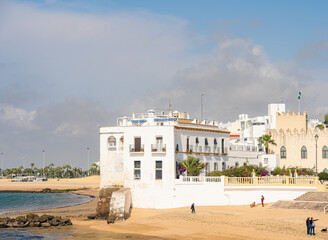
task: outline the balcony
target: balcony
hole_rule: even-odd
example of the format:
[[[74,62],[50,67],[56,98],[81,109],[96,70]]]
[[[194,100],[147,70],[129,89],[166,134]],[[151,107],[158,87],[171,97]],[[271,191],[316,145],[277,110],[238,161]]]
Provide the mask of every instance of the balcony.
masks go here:
[[[108,146],[108,151],[116,151],[116,146]]]
[[[189,145],[189,149],[187,146],[186,151],[186,153],[193,153],[194,151],[194,149],[192,145]]]
[[[208,155],[209,154],[211,153],[211,147],[209,146],[205,146],[204,151],[204,153]]]
[[[195,148],[195,152],[198,153],[202,153],[203,151],[202,150],[202,146],[196,146]]]
[[[222,155],[227,155],[228,153],[228,148],[226,147],[225,146],[222,150]]]
[[[151,144],[151,149],[152,153],[166,153],[166,144]]]
[[[144,153],[144,144],[141,144],[139,149],[135,148],[135,145],[134,144],[130,144],[129,147],[129,152],[132,153]]]
[[[217,155],[221,154],[220,153],[220,147],[213,147],[213,153]]]

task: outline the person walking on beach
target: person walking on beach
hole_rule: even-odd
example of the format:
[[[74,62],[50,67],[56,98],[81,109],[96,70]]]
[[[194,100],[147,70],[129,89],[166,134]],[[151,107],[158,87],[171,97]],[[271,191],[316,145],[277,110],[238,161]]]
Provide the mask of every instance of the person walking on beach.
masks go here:
[[[311,229],[310,223],[310,219],[309,216],[306,220],[307,231],[307,235],[310,235],[310,227]]]
[[[191,213],[195,213],[195,207],[194,203],[192,203],[191,208]]]
[[[264,196],[262,194],[261,199],[262,207],[264,207]]]

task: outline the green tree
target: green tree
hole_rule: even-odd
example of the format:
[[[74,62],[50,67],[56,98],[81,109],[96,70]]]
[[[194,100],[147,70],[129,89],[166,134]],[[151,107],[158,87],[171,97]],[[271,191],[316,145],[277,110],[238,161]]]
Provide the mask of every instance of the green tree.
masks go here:
[[[269,144],[277,146],[275,145],[277,145],[273,139],[270,138],[273,137],[269,134],[264,134],[266,135],[262,135],[262,137],[258,139],[258,143],[260,147],[261,146],[264,145],[266,152],[266,154],[268,154],[269,146]]]
[[[63,166],[63,169],[66,169],[66,175],[68,179],[69,177],[69,169],[71,169],[71,166],[68,164],[67,164]]]
[[[186,170],[188,174],[188,176],[198,176],[203,168],[205,168],[206,164],[200,161],[199,158],[194,157],[190,156],[188,156],[186,160],[184,160],[179,164],[183,167],[187,169]]]
[[[30,175],[32,175],[33,168],[35,164],[33,163],[30,164],[31,166],[30,170],[31,169]]]

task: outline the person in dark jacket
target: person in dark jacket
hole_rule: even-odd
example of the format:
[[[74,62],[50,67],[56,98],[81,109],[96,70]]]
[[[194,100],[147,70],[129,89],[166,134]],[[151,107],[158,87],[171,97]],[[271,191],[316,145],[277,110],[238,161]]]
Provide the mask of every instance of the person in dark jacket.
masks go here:
[[[307,234],[308,235],[310,235],[310,227],[311,229],[310,223],[310,219],[309,216],[306,220]]]
[[[195,213],[195,207],[194,203],[192,203],[191,208],[191,213]]]

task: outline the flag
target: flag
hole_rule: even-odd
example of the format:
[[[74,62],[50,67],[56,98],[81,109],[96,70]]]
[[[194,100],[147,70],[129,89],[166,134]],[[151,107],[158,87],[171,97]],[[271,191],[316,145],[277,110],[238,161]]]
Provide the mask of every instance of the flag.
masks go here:
[[[301,96],[301,92],[299,92],[298,98],[300,101]]]

